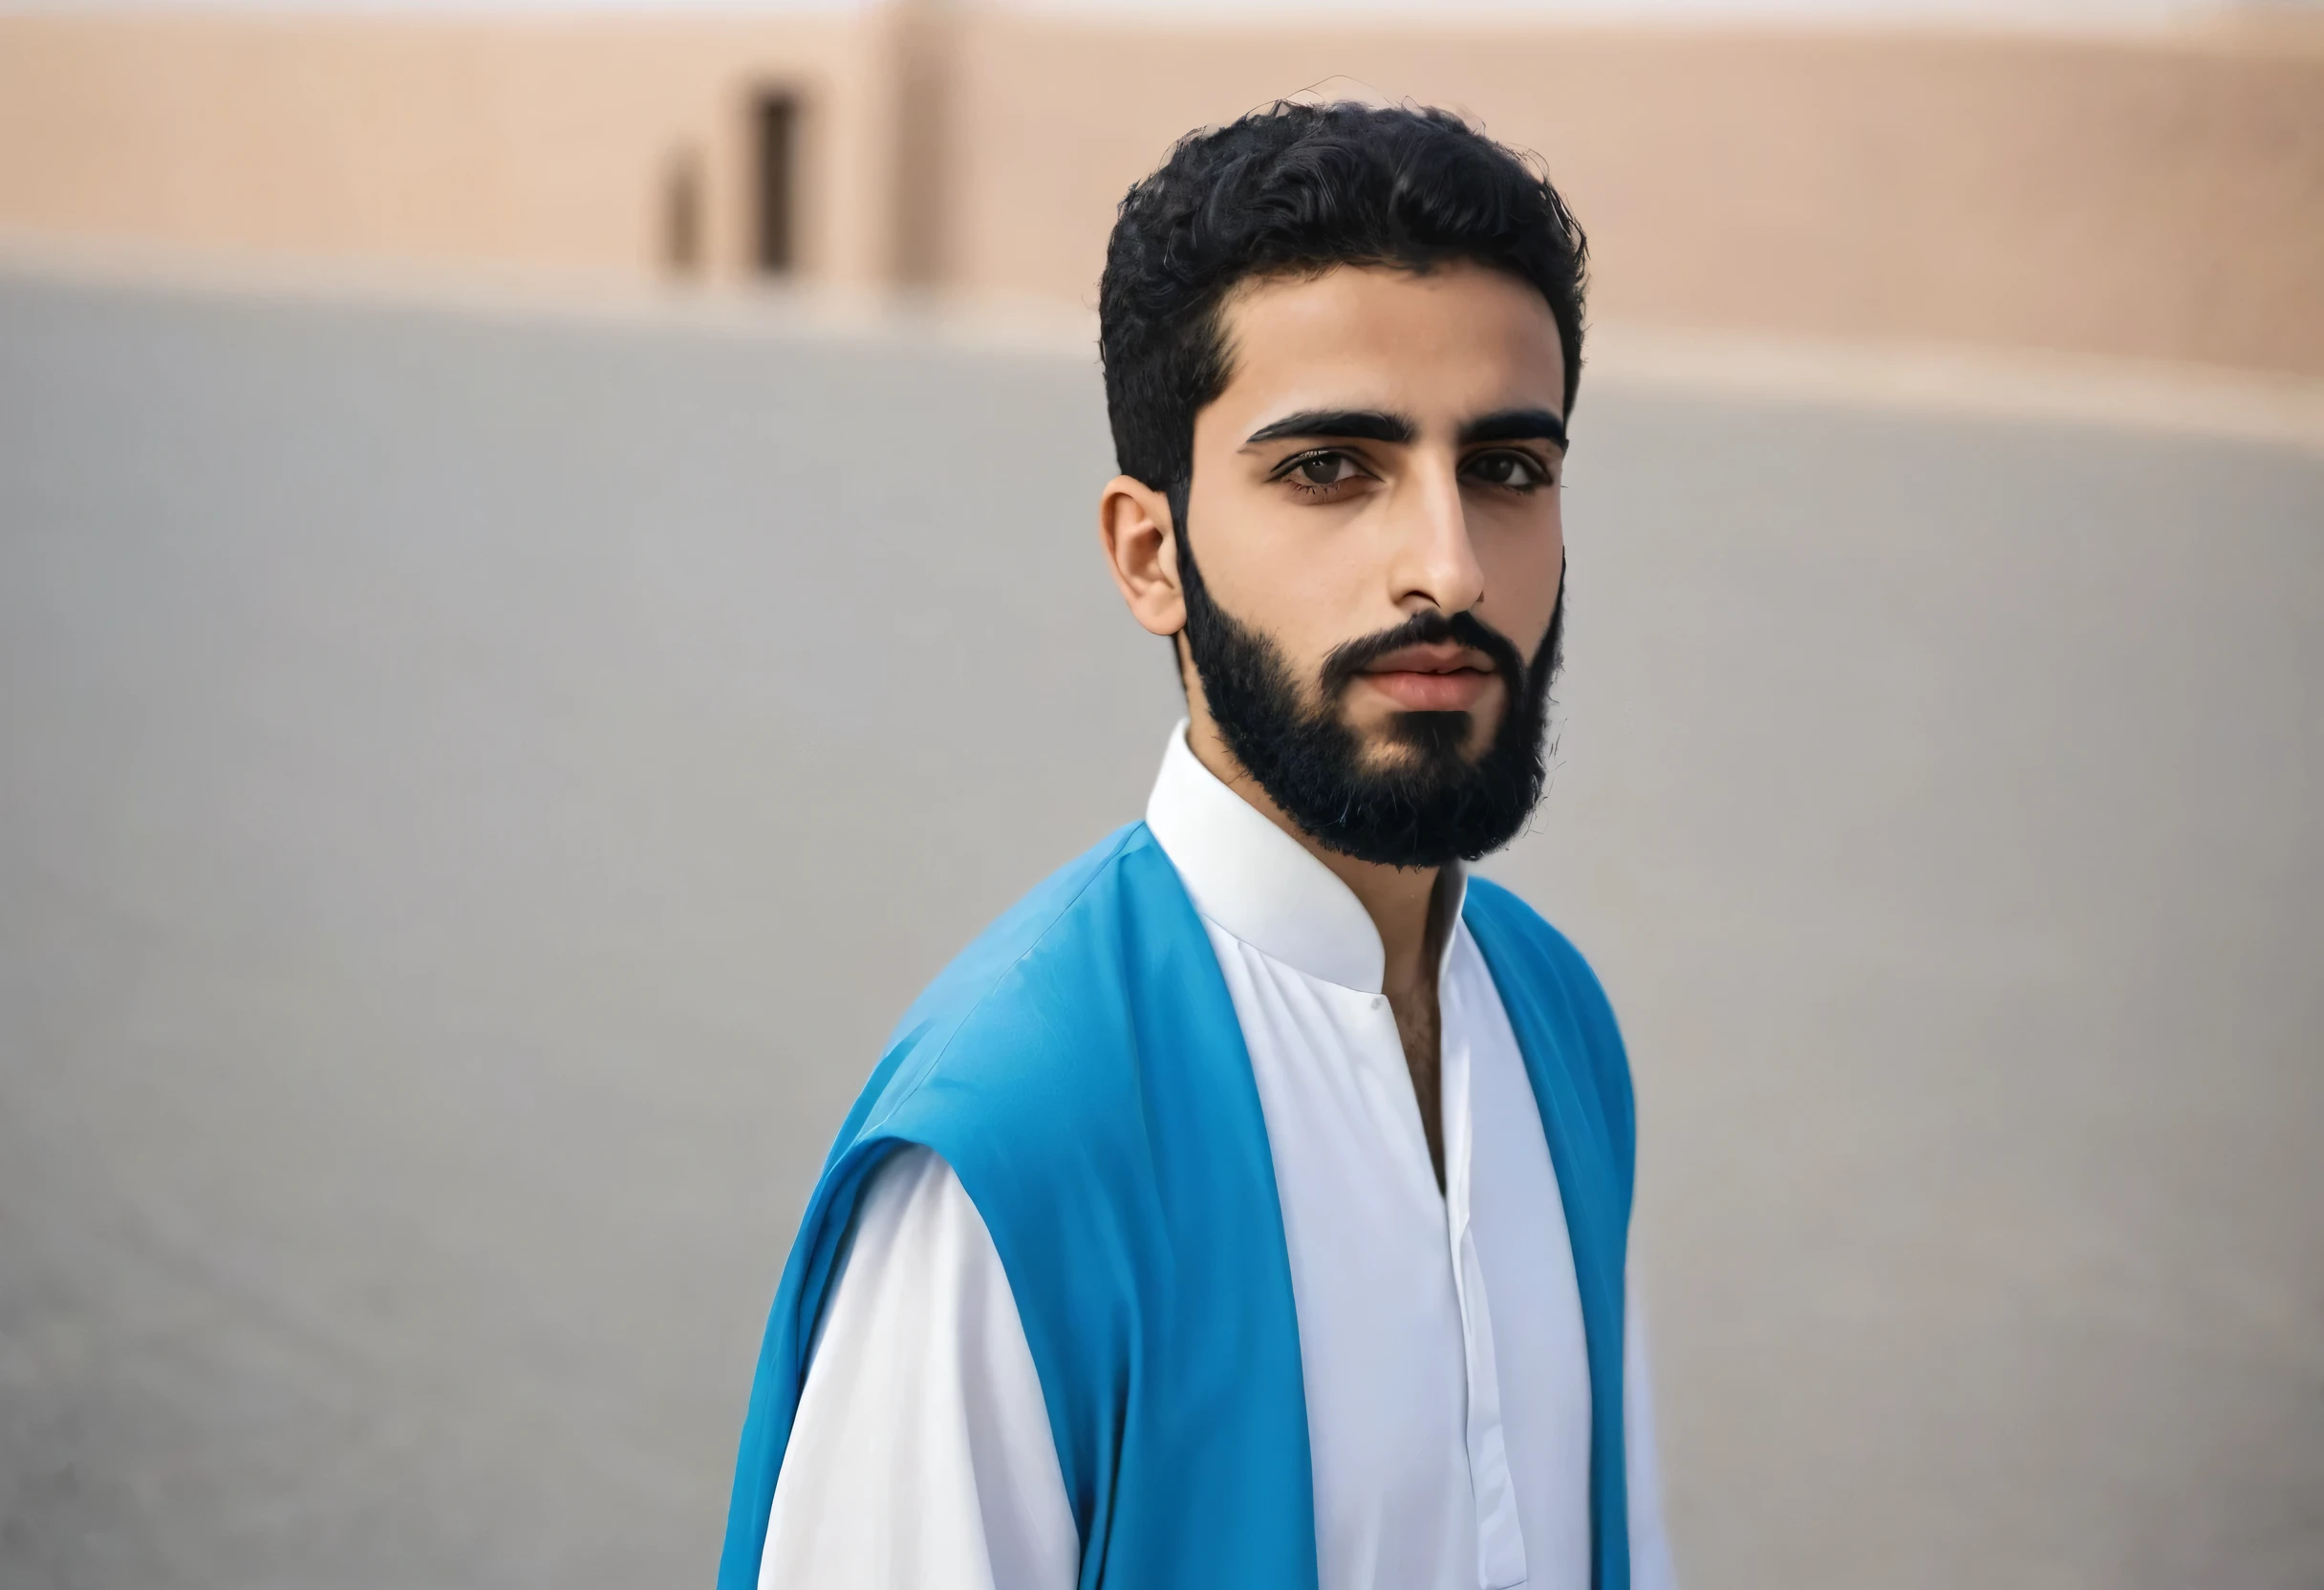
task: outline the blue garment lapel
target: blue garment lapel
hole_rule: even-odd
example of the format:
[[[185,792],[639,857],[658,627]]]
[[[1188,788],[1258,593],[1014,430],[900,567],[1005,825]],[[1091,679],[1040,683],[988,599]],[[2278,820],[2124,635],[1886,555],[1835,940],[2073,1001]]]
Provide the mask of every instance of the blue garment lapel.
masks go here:
[[[1535,1094],[1562,1201],[1581,1295],[1592,1400],[1590,1473],[1593,1590],[1629,1590],[1629,1562],[1623,1373],[1625,1254],[1631,1194],[1633,1128],[1627,1070],[1609,1010],[1579,954],[1516,896],[1484,879],[1472,878],[1463,915],[1484,956],[1514,1029]]]
[[[1272,1155],[1243,1034],[1207,934],[1168,857],[1141,824],[1118,870],[1128,898],[1117,962],[1125,968],[1146,1159],[1141,1171],[1154,1191],[1168,1251],[1153,1253],[1146,1324],[1164,1333],[1129,1372],[1152,1378],[1127,1389],[1133,1425],[1122,1449],[1103,1564],[1093,1551],[1084,1566],[1082,1589],[1317,1585],[1310,1450],[1296,1310]]]

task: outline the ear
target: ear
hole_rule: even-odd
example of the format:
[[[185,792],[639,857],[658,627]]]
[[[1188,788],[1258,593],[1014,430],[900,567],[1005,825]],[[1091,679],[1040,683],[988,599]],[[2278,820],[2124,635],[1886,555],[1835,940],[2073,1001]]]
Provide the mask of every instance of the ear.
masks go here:
[[[1101,539],[1110,571],[1132,615],[1149,633],[1165,636],[1175,635],[1184,627],[1186,611],[1177,567],[1177,547],[1166,496],[1129,476],[1115,476],[1103,490],[1099,512]]]

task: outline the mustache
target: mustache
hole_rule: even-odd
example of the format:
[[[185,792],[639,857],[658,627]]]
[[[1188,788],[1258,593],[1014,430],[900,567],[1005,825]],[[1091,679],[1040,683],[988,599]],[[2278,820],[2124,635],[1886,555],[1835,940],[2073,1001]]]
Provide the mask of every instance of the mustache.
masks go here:
[[[1452,642],[1483,653],[1514,694],[1522,689],[1525,663],[1517,646],[1505,635],[1467,611],[1450,614],[1431,609],[1414,614],[1397,627],[1337,645],[1324,658],[1320,675],[1323,699],[1332,700],[1359,675],[1383,656],[1409,646]]]

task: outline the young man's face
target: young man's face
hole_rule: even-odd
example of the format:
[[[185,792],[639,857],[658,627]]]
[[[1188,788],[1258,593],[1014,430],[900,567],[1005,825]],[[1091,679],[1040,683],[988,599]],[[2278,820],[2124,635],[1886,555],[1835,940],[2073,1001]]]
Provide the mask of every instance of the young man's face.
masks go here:
[[[1516,277],[1459,264],[1429,272],[1342,267],[1311,278],[1250,281],[1222,309],[1230,377],[1220,396],[1196,416],[1186,523],[1175,529],[1164,496],[1124,476],[1108,486],[1101,516],[1115,574],[1139,621],[1156,634],[1182,635],[1195,748],[1223,747],[1298,827],[1327,849],[1384,865],[1431,866],[1495,849],[1520,828],[1540,789],[1540,727],[1554,665],[1563,550],[1558,482],[1563,460],[1563,362],[1556,322],[1540,293]]]
[[[1224,614],[1274,644],[1309,711],[1333,714],[1354,735],[1362,765],[1380,771],[1421,754],[1409,716],[1458,714],[1457,753],[1470,762],[1484,755],[1522,682],[1506,677],[1486,649],[1450,637],[1328,669],[1335,651],[1395,631],[1420,612],[1472,613],[1530,662],[1546,636],[1560,587],[1563,364],[1557,325],[1539,291],[1508,274],[1463,263],[1422,274],[1392,269],[1337,268],[1316,278],[1251,282],[1231,295],[1222,317],[1232,372],[1224,392],[1196,417],[1187,533],[1204,588]]]

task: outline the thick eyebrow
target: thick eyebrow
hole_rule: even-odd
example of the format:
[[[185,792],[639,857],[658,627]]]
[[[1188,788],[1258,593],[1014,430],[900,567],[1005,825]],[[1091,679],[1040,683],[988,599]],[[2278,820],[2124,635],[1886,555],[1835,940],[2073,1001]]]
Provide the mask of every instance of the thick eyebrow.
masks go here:
[[[1247,439],[1246,446],[1290,438],[1344,438],[1408,445],[1417,437],[1417,426],[1406,417],[1382,411],[1349,410],[1316,410],[1298,412],[1261,427]]]
[[[1568,444],[1564,422],[1558,415],[1543,409],[1515,409],[1486,415],[1464,424],[1457,435],[1460,444],[1524,440],[1544,440],[1562,449]]]

